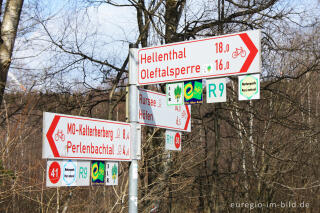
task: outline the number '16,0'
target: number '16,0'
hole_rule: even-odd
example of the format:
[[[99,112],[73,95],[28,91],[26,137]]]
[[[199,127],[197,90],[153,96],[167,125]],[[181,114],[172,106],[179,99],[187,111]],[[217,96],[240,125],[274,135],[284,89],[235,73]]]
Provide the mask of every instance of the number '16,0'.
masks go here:
[[[214,97],[217,97],[216,91],[217,87],[216,89],[216,84],[210,84],[209,87],[209,97],[211,97],[211,93],[213,93]],[[224,89],[224,84],[222,83],[219,84],[220,97],[222,97]]]

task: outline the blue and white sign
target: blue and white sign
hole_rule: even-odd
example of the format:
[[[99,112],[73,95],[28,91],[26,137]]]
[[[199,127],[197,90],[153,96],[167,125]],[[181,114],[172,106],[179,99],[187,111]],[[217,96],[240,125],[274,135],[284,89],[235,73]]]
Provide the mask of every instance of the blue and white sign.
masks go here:
[[[69,160],[67,161],[63,161],[62,174],[63,179],[62,182],[62,186],[74,186],[76,183],[77,166],[77,162],[75,161]]]

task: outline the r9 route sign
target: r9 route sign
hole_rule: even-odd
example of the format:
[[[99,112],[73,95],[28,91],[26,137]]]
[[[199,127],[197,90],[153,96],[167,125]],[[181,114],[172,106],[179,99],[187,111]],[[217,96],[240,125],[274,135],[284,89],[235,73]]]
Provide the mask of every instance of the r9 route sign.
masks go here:
[[[182,81],[193,79],[213,78],[214,77],[246,74],[251,73],[261,73],[261,34],[260,30],[254,30],[239,33],[182,42],[153,47],[144,48],[138,49],[138,84],[143,85]]]

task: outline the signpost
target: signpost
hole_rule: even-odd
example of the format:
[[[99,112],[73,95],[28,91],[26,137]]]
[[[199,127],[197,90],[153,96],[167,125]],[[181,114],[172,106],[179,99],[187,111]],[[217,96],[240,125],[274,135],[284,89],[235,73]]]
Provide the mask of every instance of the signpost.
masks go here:
[[[177,106],[167,106],[166,99],[166,94],[164,94],[148,90],[139,89],[138,102],[138,119],[139,123],[144,125],[163,128],[175,130],[180,131],[184,131],[191,132],[191,106],[187,105]]]
[[[131,160],[131,145],[130,141],[131,125],[127,123],[74,116],[73,116],[44,112],[43,119],[43,158],[77,159],[81,159],[83,160],[87,159],[127,161]]]
[[[118,172],[118,163],[113,164],[110,171],[110,163],[108,163],[106,183],[104,178],[106,165],[104,160],[119,161],[131,161],[129,169],[129,213],[138,213],[138,161],[141,157],[140,124],[169,129],[166,133],[166,141],[168,145],[172,145],[171,150],[181,150],[181,133],[176,131],[191,132],[191,109],[189,105],[168,106],[165,94],[137,88],[141,85],[145,85],[183,81],[234,75],[247,75],[261,72],[261,34],[259,30],[253,30],[239,33],[176,43],[154,47],[137,49],[137,45],[130,45],[129,56],[129,123],[118,122],[43,112],[43,158],[55,159],[47,161],[47,186],[54,186],[89,185],[89,178],[91,173],[91,182],[95,184],[116,184]],[[168,99],[168,104],[182,104],[182,93],[179,89],[183,84],[187,100],[183,102],[202,103],[202,97],[202,88],[199,83],[186,82],[169,86],[175,92],[169,94],[168,98],[175,97],[174,101]],[[254,77],[239,79],[241,86],[239,90],[246,99],[255,99],[260,92],[256,92],[260,85],[256,84],[255,88],[251,88]],[[209,80],[209,95],[215,91],[210,85],[219,84],[220,97],[225,89],[225,83],[215,83]],[[92,169],[85,161],[65,160],[55,160],[58,159],[69,159],[92,160]],[[196,90],[196,93],[191,93],[191,88]]]
[[[261,69],[261,36],[260,30],[255,30],[238,33],[195,40],[169,44],[160,46],[143,48],[138,50],[138,85],[144,85],[182,81],[207,78],[254,73],[259,73]]]

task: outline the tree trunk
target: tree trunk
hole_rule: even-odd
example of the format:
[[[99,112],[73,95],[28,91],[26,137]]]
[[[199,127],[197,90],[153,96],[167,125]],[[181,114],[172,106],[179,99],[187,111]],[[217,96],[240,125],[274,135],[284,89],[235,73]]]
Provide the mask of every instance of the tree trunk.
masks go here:
[[[6,6],[3,18],[3,22],[1,23],[1,27],[0,50],[0,105],[2,102],[5,88],[6,84],[8,71],[10,66],[12,54],[18,26],[23,3],[23,0],[7,0]]]

